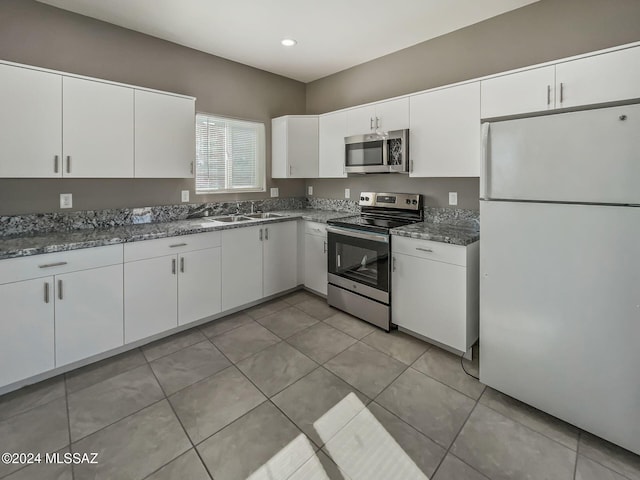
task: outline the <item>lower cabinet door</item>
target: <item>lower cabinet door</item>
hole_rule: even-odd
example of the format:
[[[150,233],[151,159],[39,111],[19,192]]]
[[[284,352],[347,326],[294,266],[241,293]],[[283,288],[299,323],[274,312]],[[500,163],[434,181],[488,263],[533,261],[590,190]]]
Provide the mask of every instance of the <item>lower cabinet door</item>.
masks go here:
[[[177,316],[178,300],[177,296],[178,260],[177,255],[172,255],[124,263],[124,318],[124,336],[125,344],[168,330],[177,326]]]
[[[115,265],[54,276],[56,287],[55,310],[55,328],[56,366],[61,366],[123,345],[123,265]]]
[[[326,237],[319,236],[315,235],[305,234],[305,286],[315,291],[327,295],[327,250]]]
[[[221,248],[218,247],[191,252],[179,255],[178,310],[178,321],[180,325],[188,323],[219,313],[221,309]]]
[[[262,297],[263,278],[262,271],[263,250],[262,246],[264,235],[263,227],[258,226],[232,229],[222,231],[222,279],[222,307],[223,311],[257,300]]]
[[[54,368],[55,364],[54,353],[54,289],[53,276],[38,279],[0,285],[0,303],[3,312],[0,318],[0,387]]]
[[[422,259],[407,255],[393,253],[392,298],[392,320],[395,324],[460,351],[466,351],[466,267],[435,261]]]
[[[297,222],[290,221],[288,222],[267,224],[264,228],[264,237],[263,264],[264,268],[263,281],[263,296],[269,296],[296,287],[298,283],[297,278]]]

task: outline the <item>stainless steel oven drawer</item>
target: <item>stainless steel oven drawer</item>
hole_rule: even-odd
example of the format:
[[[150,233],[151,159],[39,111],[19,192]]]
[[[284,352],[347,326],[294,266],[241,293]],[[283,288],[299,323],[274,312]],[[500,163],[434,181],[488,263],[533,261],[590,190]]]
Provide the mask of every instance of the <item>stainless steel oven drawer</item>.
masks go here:
[[[390,308],[389,306],[351,292],[342,288],[329,284],[327,298],[329,305],[333,306],[352,315],[362,319],[389,332],[391,326],[390,317]]]

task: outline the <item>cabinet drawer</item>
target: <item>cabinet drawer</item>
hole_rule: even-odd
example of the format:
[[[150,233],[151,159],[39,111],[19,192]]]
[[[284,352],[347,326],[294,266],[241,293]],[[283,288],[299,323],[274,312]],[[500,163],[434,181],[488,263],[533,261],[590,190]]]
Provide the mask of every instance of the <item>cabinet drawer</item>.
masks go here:
[[[118,245],[80,249],[76,250],[9,259],[0,261],[0,284],[7,283],[83,270],[122,263],[123,259],[123,245]]]
[[[124,245],[124,261],[127,262],[191,251],[221,246],[221,242],[220,231],[172,237],[128,243]]]
[[[439,261],[461,266],[466,266],[467,260],[466,246],[453,245],[440,242],[430,241],[398,236],[393,236],[392,241],[392,249],[393,253],[401,253],[421,258]]]
[[[308,234],[327,237],[326,224],[315,222],[305,221],[305,233]]]

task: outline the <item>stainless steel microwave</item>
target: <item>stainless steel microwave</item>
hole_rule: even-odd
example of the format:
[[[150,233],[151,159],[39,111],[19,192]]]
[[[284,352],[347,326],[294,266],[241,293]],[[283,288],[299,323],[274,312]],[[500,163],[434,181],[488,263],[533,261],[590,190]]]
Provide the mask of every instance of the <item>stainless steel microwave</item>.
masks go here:
[[[409,173],[409,129],[403,129],[380,134],[375,133],[345,137],[345,172],[350,173]]]

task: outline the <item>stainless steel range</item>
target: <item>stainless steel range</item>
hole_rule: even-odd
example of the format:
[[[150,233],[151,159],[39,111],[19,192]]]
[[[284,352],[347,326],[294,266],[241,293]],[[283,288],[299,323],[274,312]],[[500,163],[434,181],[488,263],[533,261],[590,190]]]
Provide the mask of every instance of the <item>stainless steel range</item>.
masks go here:
[[[423,217],[422,195],[416,194],[362,192],[360,197],[361,215],[336,219],[328,221],[328,304],[358,317],[387,331],[391,330],[391,240],[390,229],[422,221]]]

